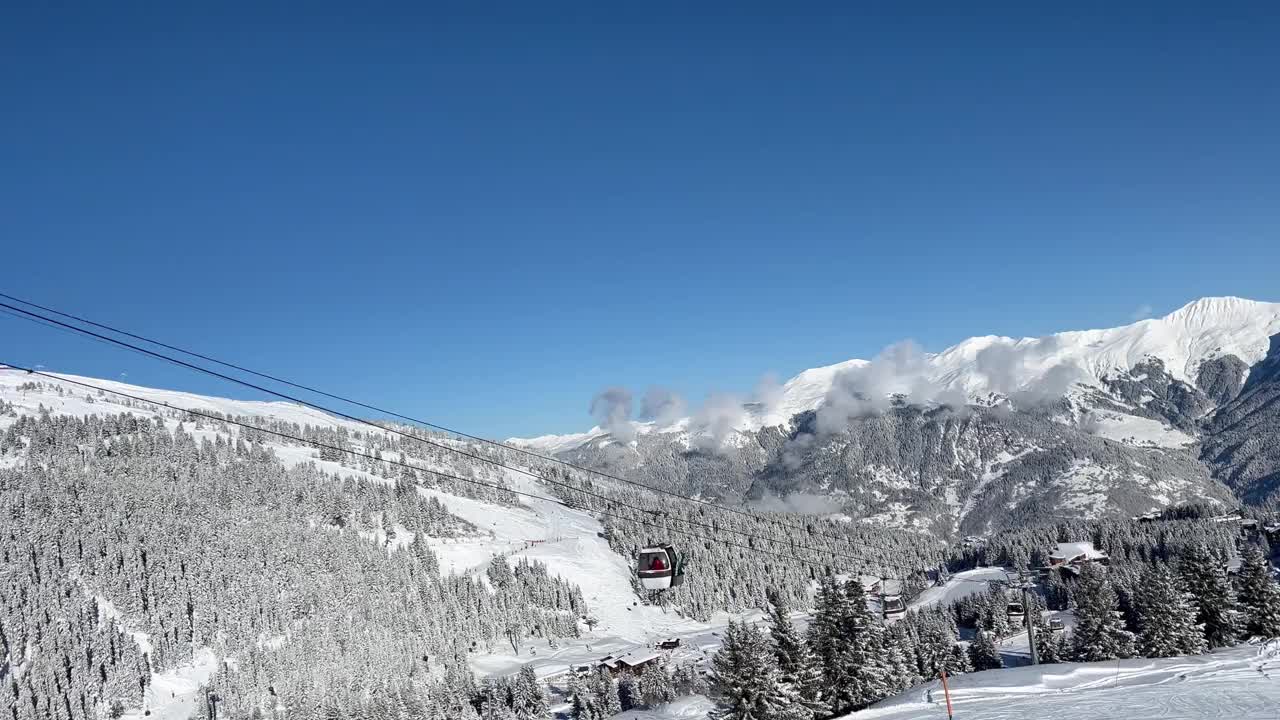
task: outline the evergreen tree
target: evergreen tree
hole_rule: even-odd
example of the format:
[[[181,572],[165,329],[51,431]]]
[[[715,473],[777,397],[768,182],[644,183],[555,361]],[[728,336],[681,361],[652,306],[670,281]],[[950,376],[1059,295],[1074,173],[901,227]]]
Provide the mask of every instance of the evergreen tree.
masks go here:
[[[713,659],[714,680],[720,694],[720,706],[708,716],[714,720],[807,720],[813,716],[803,705],[795,691],[780,681],[776,662],[771,645],[760,631],[748,625],[731,622],[724,635],[722,646]]]
[[[988,631],[978,630],[973,641],[970,643],[968,652],[970,663],[974,671],[980,671],[1004,668],[1003,660],[994,642],[993,633]]]
[[[825,715],[829,710],[822,698],[822,674],[807,643],[802,641],[788,616],[788,609],[785,599],[775,590],[771,589],[768,593],[770,604],[769,618],[772,642],[781,681],[794,688],[804,706],[817,715]]]
[[[825,698],[832,706],[832,710],[847,708],[843,701],[835,699],[837,692],[849,684],[848,676],[849,670],[846,659],[848,641],[843,632],[844,619],[850,612],[845,608],[849,600],[834,578],[827,576],[820,580],[817,592],[814,615],[809,627],[807,640],[817,664],[821,671]]]
[[[959,644],[953,644],[948,652],[945,663],[945,669],[950,674],[961,674],[973,671],[973,667],[968,654]]]
[[[1205,639],[1210,649],[1236,644],[1241,629],[1235,597],[1222,564],[1205,545],[1201,544],[1192,548],[1183,559],[1179,572],[1197,607],[1197,621],[1202,627]]]
[[[1050,664],[1064,662],[1067,656],[1067,651],[1063,635],[1052,631],[1046,622],[1041,619],[1036,625],[1036,646],[1038,659],[1041,664]]]
[[[644,667],[638,679],[638,689],[642,704],[651,707],[673,701],[675,697],[671,678],[664,668],[656,664],[651,664]]]
[[[883,627],[873,617],[868,607],[865,592],[857,577],[845,582],[839,607],[842,614],[837,625],[840,639],[838,661],[845,666],[840,685],[828,687],[832,709],[850,710],[861,708],[891,694],[893,685],[889,680],[885,665]]]
[[[572,720],[603,720],[593,704],[585,697],[582,692],[572,694],[571,709],[570,713]]]
[[[542,688],[531,665],[524,665],[517,676],[511,690],[512,707],[517,717],[523,720],[543,717],[549,710],[548,704]]]
[[[644,702],[637,679],[631,673],[623,673],[618,680],[618,693],[622,710],[625,711],[643,706]]]
[[[1142,575],[1135,592],[1134,605],[1139,636],[1139,647],[1143,656],[1156,658],[1195,654],[1205,651],[1205,643],[1201,631],[1196,625],[1196,609],[1189,599],[1179,580],[1165,565],[1161,564],[1147,569]]]
[[[1090,564],[1081,570],[1080,585],[1076,594],[1077,606],[1076,610],[1077,622],[1072,635],[1072,652],[1076,660],[1088,662],[1132,657],[1135,652],[1133,635],[1125,629],[1123,621],[1118,615],[1116,594],[1110,585],[1103,569]]]
[[[601,718],[605,718],[621,712],[621,702],[618,692],[617,685],[608,669],[600,667],[592,678],[591,687],[593,707]]]
[[[1239,591],[1238,595],[1240,605],[1245,617],[1245,635],[1267,638],[1280,637],[1280,587],[1272,577],[1270,565],[1259,546],[1250,546],[1244,553],[1241,569],[1238,578]]]

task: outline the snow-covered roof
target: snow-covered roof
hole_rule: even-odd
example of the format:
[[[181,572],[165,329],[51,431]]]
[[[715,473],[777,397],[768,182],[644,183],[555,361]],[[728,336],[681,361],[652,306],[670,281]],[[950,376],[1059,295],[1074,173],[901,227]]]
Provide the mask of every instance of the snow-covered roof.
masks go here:
[[[663,657],[662,653],[648,649],[630,651],[616,659],[618,663],[633,667]]]
[[[1086,560],[1099,560],[1108,558],[1107,554],[1097,550],[1091,542],[1073,542],[1069,543],[1057,543],[1055,550],[1049,554],[1052,560],[1067,561],[1083,557]]]

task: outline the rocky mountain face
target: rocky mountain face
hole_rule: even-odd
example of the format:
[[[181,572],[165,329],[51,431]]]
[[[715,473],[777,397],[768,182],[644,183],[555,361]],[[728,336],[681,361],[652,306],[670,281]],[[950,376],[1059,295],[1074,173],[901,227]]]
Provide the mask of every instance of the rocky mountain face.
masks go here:
[[[1266,359],[1253,368],[1241,390],[1230,397],[1204,424],[1205,436],[1201,446],[1201,457],[1213,471],[1245,501],[1253,503],[1274,503],[1280,499],[1280,334],[1270,337],[1270,349]]]
[[[618,442],[610,429],[529,442],[572,461],[686,493],[763,505],[845,514],[852,518],[922,529],[944,536],[978,534],[1037,521],[1137,513],[1190,501],[1265,503],[1280,497],[1280,305],[1217,297],[1195,302],[1166,317],[1111,330],[1064,333],[1039,339],[975,338],[936,355],[908,356],[896,348],[877,359],[806,371],[786,385],[774,409],[748,404],[730,436],[714,438],[691,417],[665,427],[636,423],[627,442]]]

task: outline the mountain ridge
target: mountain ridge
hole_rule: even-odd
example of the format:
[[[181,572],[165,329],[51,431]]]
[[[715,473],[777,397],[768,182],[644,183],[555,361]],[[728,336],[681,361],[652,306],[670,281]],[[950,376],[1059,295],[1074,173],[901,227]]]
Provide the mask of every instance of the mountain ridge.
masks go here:
[[[963,393],[967,402],[991,403],[992,397],[1005,398],[1050,379],[1053,372],[1070,373],[1072,383],[1099,387],[1109,375],[1135,367],[1149,357],[1159,358],[1172,378],[1195,386],[1197,370],[1203,362],[1225,355],[1234,355],[1250,367],[1266,357],[1270,337],[1280,332],[1280,304],[1229,296],[1196,299],[1160,318],[1151,318],[1112,328],[1066,331],[1036,338],[989,335],[971,337],[934,354],[912,349],[913,357],[892,356],[899,343],[872,360],[854,359],[804,370],[782,384],[772,403],[748,403],[733,425],[740,432],[787,424],[795,415],[822,407],[839,379],[882,363],[890,366],[890,380],[924,381],[936,395]],[[564,452],[591,441],[607,439],[610,430],[598,425],[584,432],[508,439],[509,443],[553,453]],[[664,423],[627,420],[637,433],[699,430],[697,416],[687,416]]]

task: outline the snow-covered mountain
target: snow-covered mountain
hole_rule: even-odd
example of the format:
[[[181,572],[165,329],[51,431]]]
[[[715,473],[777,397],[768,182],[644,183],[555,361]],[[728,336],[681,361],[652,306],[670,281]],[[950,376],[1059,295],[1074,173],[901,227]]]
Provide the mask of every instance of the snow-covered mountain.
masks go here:
[[[751,402],[663,422],[619,422],[582,433],[511,441],[568,459],[631,474],[681,490],[731,498],[802,494],[828,497],[844,512],[945,532],[986,530],[999,523],[1058,513],[1088,516],[1145,509],[1200,499],[1229,502],[1231,496],[1216,478],[1248,486],[1248,500],[1266,499],[1276,489],[1279,460],[1259,433],[1278,432],[1271,387],[1280,377],[1269,369],[1277,361],[1274,338],[1280,335],[1280,304],[1225,297],[1200,299],[1164,316],[1110,329],[1063,332],[1039,338],[974,337],[938,353],[926,353],[910,342],[896,344],[870,360],[859,359],[807,370]],[[1235,416],[1248,412],[1253,433],[1214,444],[1242,426],[1218,413],[1230,406]]]
[[[1070,385],[1106,390],[1107,380],[1157,358],[1172,379],[1195,386],[1206,362],[1233,355],[1248,369],[1266,357],[1271,337],[1280,332],[1280,304],[1230,297],[1211,297],[1194,301],[1165,316],[1115,328],[1062,332],[1038,338],[1014,338],[992,335],[971,338],[937,353],[923,353],[909,343],[893,346],[873,360],[856,359],[803,371],[786,382],[769,401],[745,403],[733,429],[744,432],[788,424],[799,413],[818,410],[840,392],[841,384],[882,388],[888,393],[902,393],[926,402],[962,396],[969,402],[986,404],[1028,392],[1039,398],[1046,390],[1066,392]],[[584,433],[510,439],[516,444],[549,452],[561,452],[610,435],[607,429],[598,426]],[[699,418],[692,416],[666,422],[632,422],[637,432],[699,432]]]

